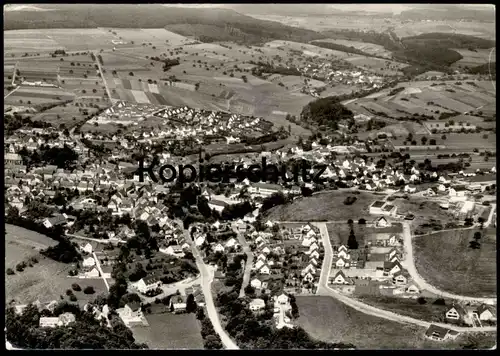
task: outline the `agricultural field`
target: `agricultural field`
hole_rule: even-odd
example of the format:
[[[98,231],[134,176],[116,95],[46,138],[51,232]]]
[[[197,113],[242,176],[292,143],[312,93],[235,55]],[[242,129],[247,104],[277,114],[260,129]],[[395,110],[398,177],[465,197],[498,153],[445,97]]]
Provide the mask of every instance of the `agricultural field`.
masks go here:
[[[4,100],[4,104],[11,105],[15,105],[34,106],[40,104],[62,103],[63,101],[72,100],[76,97],[74,94],[59,88],[49,87],[22,86],[11,92]]]
[[[440,203],[435,201],[430,201],[424,198],[411,197],[408,199],[397,198],[389,203],[397,207],[397,213],[406,215],[409,214],[413,214],[416,218],[412,221],[412,225],[415,226],[427,222],[431,219],[440,220],[443,226],[449,222],[456,222],[456,219],[451,211],[440,209]]]
[[[277,206],[271,209],[267,213],[267,218],[278,221],[346,221],[351,218],[352,219],[366,218],[369,216],[368,209],[369,205],[377,198],[377,195],[371,193],[361,192],[354,193],[338,190],[314,195],[310,197],[301,197],[286,205]],[[353,204],[349,205],[344,205],[343,203],[347,196],[352,196],[357,198]]]
[[[456,340],[441,342],[429,340],[424,336],[426,330],[422,327],[398,323],[359,312],[330,297],[296,297],[300,316],[297,323],[306,330],[313,338],[327,342],[338,342],[351,343],[358,349],[452,349],[461,348],[462,344],[467,343],[467,336],[461,334]],[[495,345],[496,337],[495,333],[481,337],[480,348],[490,348]]]
[[[201,334],[201,326],[194,314],[181,314],[164,313],[160,314],[147,314],[145,315],[150,327],[133,327],[132,330],[137,343],[146,343],[150,349],[203,349],[203,340]]]
[[[394,31],[399,38],[419,35],[423,33],[431,33],[435,32],[455,34],[456,33],[488,39],[494,40],[496,36],[495,26],[494,23],[460,21],[462,22],[452,21],[433,21],[431,22],[419,21],[407,23],[395,23],[395,27]]]
[[[63,49],[68,52],[71,51],[85,51],[91,49],[110,49],[114,47],[112,40],[118,39],[114,35],[102,29],[95,28],[91,29],[87,28],[85,29],[47,29],[25,30],[16,30],[4,31],[4,52],[6,57],[20,57],[26,53],[30,54],[39,53],[42,55],[50,53],[58,49]]]
[[[460,295],[479,297],[488,297],[496,295],[496,229],[489,228],[483,230],[473,229],[439,232],[425,236],[416,236],[413,240],[415,261],[418,272],[427,282],[443,290]],[[473,235],[478,231],[482,234],[480,241],[481,245],[479,249],[473,249],[469,248],[469,242],[473,240]]]
[[[15,275],[5,275],[5,282],[6,300],[16,300],[19,304],[33,302],[38,300],[42,303],[60,299],[61,295],[67,298],[65,291],[71,288],[71,283],[78,283],[83,289],[87,286],[92,285],[96,293],[92,295],[86,295],[82,292],[74,292],[80,303],[84,304],[106,289],[102,279],[80,279],[68,276],[68,272],[75,266],[54,261],[39,254],[39,250],[56,245],[55,241],[44,235],[16,226],[6,224],[5,248],[6,252],[5,267],[14,269],[17,264],[23,261],[27,262],[29,258],[35,257],[39,262],[21,272],[15,271]]]
[[[93,101],[90,97],[85,99],[79,99],[69,103],[60,105],[37,114],[33,115],[31,119],[34,121],[41,121],[50,123],[55,127],[59,127],[62,125],[69,129],[87,119],[86,113],[91,114],[95,113],[100,108],[107,107],[109,103],[96,97]]]
[[[480,110],[489,115],[488,106],[494,106],[496,102],[496,92],[491,82],[487,81],[474,81],[474,86],[463,82],[460,86],[453,82],[441,82],[437,85],[430,81],[418,81],[420,82],[400,83],[394,88],[406,88],[394,95],[389,95],[392,89],[387,89],[373,95],[347,102],[344,104],[355,113],[362,113],[371,112],[371,115],[381,112],[385,115],[396,118],[410,116],[414,114],[422,114],[434,116],[436,118],[444,112],[461,114],[465,112]]]
[[[460,54],[464,57],[462,59],[454,63],[453,63],[452,67],[473,67],[488,63],[492,63],[496,62],[496,51],[494,47],[490,49],[476,49],[473,51],[466,49],[452,49]]]

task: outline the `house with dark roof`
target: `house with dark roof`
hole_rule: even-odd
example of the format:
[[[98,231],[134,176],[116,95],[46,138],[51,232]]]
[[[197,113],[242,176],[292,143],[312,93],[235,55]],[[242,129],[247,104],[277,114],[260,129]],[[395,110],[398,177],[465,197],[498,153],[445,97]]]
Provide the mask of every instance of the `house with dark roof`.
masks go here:
[[[431,324],[427,330],[425,334],[426,337],[433,340],[438,341],[443,341],[447,339],[455,339],[459,334],[459,332],[445,328],[443,328],[433,324]]]
[[[50,228],[55,226],[62,225],[66,224],[67,222],[66,216],[62,215],[64,214],[59,214],[50,218],[46,218],[43,222],[43,224],[46,228]]]

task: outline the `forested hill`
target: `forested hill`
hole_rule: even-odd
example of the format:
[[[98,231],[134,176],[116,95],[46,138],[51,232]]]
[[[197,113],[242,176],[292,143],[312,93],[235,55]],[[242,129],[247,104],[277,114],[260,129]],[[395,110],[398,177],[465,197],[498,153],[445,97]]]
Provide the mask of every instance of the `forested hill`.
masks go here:
[[[127,28],[161,28],[173,25],[207,26],[231,33],[235,39],[244,38],[249,41],[262,40],[285,39],[306,42],[324,37],[314,31],[293,27],[270,21],[266,21],[243,15],[232,10],[214,8],[206,9],[167,7],[155,4],[133,5],[105,5],[78,4],[72,5],[40,4],[36,6],[49,11],[12,11],[4,12],[4,30],[26,29],[63,28],[89,28],[104,27]],[[184,28],[184,32],[190,32]]]
[[[447,48],[456,48],[465,49],[469,48],[480,49],[487,49],[495,46],[495,41],[485,39],[473,36],[458,34],[441,33],[435,32],[437,33],[427,33],[416,36],[405,37],[400,40],[406,45],[412,45],[410,44]]]

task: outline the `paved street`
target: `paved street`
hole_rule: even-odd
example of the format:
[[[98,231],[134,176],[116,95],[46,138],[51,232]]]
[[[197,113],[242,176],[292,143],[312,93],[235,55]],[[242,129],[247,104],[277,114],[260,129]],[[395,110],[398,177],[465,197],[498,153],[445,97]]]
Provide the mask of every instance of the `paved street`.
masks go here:
[[[214,329],[220,337],[223,344],[226,349],[231,349],[235,350],[239,348],[233,340],[229,336],[220,324],[219,314],[218,316],[217,310],[214,304],[211,288],[211,284],[214,276],[214,271],[212,267],[206,265],[203,260],[200,253],[190,235],[187,231],[184,231],[185,237],[188,242],[191,246],[193,255],[196,261],[196,264],[201,274],[201,283],[206,305],[205,305],[208,316],[212,323]]]
[[[419,274],[416,268],[414,260],[412,238],[410,224],[405,222],[403,224],[403,233],[405,253],[405,258],[402,263],[412,278],[419,287],[444,298],[449,298],[469,302],[480,302],[490,304],[496,304],[497,298],[482,298],[462,296],[442,291],[426,282]],[[428,236],[420,236],[417,238],[432,238],[432,234]]]

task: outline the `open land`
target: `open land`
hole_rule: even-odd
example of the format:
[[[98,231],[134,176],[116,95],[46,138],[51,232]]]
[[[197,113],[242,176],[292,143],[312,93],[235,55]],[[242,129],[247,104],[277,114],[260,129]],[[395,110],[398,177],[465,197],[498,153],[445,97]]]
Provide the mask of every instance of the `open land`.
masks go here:
[[[11,268],[15,270],[15,266],[22,261],[26,261],[31,257],[36,257],[39,262],[31,267],[26,267],[23,272],[15,271],[15,275],[6,275],[6,300],[16,300],[19,304],[32,302],[38,300],[43,303],[55,300],[59,300],[61,295],[67,299],[65,292],[74,283],[79,284],[83,289],[91,284],[96,292],[92,295],[87,295],[82,292],[74,292],[78,299],[79,304],[84,304],[106,290],[103,279],[81,279],[67,276],[69,272],[74,266],[54,261],[39,254],[40,250],[50,246],[54,246],[56,242],[48,237],[20,227],[6,224],[6,268]]]
[[[368,216],[368,206],[375,200],[377,196],[373,194],[364,192],[359,192],[359,194],[348,193],[338,190],[315,195],[310,197],[305,197],[299,198],[286,205],[278,206],[269,210],[268,219],[279,221],[346,221],[350,218],[357,219]],[[347,196],[353,196],[357,198],[355,202],[351,205],[344,205],[343,202]]]
[[[180,314],[164,313],[160,314],[145,314],[149,327],[145,327],[139,326],[132,329],[135,338],[137,342],[146,343],[150,349],[203,349],[203,341],[201,335],[199,323],[194,314]]]
[[[311,336],[317,339],[328,342],[340,341],[354,344],[359,349],[418,349],[422,348],[431,349],[453,349],[463,343],[466,337],[461,335],[456,340],[441,342],[432,341],[425,338],[425,328],[402,324],[368,315],[357,311],[330,297],[313,297],[296,297],[300,315],[298,322]],[[495,344],[495,334],[484,336],[482,348],[490,347]]]
[[[467,230],[445,231],[423,236],[417,236],[413,238],[416,266],[418,271],[426,281],[438,288],[460,295],[483,297],[488,297],[496,294],[496,229],[488,229],[482,230],[471,229]],[[469,248],[469,242],[473,240],[473,236],[476,231],[480,231],[483,236],[480,240],[481,245],[479,249],[473,249]]]

